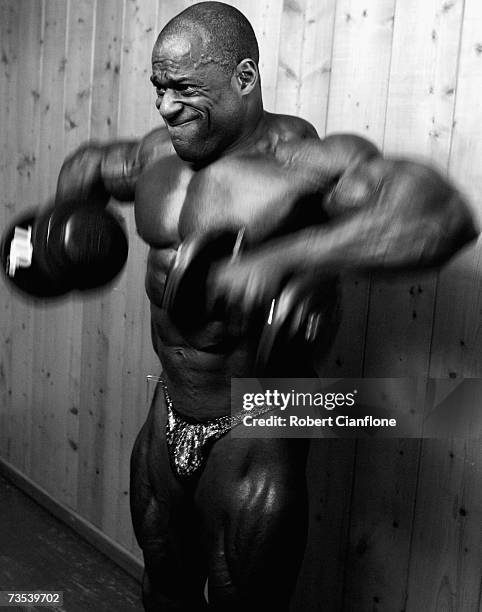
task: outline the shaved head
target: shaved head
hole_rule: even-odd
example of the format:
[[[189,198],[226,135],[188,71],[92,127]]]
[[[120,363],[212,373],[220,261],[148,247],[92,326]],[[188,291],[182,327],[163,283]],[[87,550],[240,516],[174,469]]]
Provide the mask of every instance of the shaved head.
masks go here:
[[[184,160],[199,164],[205,163],[247,139],[263,116],[263,108],[258,66],[258,47],[254,31],[246,18],[234,7],[218,2],[203,2],[191,6],[172,19],[162,30],[153,48],[151,81],[156,89],[156,106],[165,123],[177,154]]]
[[[242,13],[232,6],[219,2],[202,2],[189,7],[169,21],[158,36],[158,43],[172,36],[177,38],[188,35],[197,42],[193,49],[193,61],[203,63],[213,62],[228,73],[231,73],[242,59],[251,58],[257,65],[259,60],[259,49],[254,31],[250,23]]]

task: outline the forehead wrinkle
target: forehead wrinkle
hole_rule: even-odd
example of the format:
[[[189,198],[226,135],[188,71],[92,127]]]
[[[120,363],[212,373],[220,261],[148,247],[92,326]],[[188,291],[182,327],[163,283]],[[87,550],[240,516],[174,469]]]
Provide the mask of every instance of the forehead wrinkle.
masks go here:
[[[152,64],[166,64],[170,67],[176,68],[183,64],[192,64],[192,60],[190,54],[187,52],[181,55],[170,55],[167,53],[158,53],[157,55],[153,53]]]
[[[169,60],[160,60],[153,63],[152,67],[154,72],[178,72],[180,69],[180,64]]]
[[[177,35],[171,34],[167,34],[164,38],[160,37],[156,42],[153,50],[152,59],[153,63],[165,59],[172,59],[173,56],[177,56],[180,61],[184,61],[191,64],[194,69],[206,64],[218,65],[222,67],[229,65],[229,59],[223,56],[221,51],[216,52],[213,48],[212,42],[210,34],[206,32],[202,35],[196,31],[187,30]]]
[[[185,35],[168,35],[164,36],[160,35],[154,46],[152,56],[153,62],[156,56],[160,58],[167,57],[190,58],[191,60],[194,54],[193,50],[193,41]]]

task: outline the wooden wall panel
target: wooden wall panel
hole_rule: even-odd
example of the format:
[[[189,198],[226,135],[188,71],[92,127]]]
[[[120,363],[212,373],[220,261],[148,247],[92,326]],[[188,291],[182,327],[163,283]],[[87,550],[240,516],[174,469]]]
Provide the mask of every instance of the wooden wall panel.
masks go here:
[[[9,220],[16,209],[16,154],[18,146],[16,128],[17,117],[16,110],[16,91],[18,76],[18,25],[19,19],[18,6],[14,1],[0,4],[0,28],[1,42],[0,87],[1,102],[0,107],[0,124],[2,128],[2,136],[0,154],[0,173],[2,184],[0,195],[1,210],[0,219],[3,227]],[[14,461],[19,456],[14,443],[16,431],[20,425],[18,417],[12,405],[13,390],[12,385],[13,356],[12,343],[12,319],[15,308],[14,298],[9,291],[3,291],[1,296],[0,337],[0,400],[1,404],[0,421],[0,448],[3,455]]]
[[[132,539],[129,513],[128,484],[130,453],[137,432],[146,414],[146,375],[159,373],[160,368],[155,359],[150,339],[150,312],[144,289],[144,271],[146,267],[147,249],[136,234],[132,208],[130,208],[127,219],[130,237],[130,254],[125,274],[127,286],[125,306],[124,337],[124,358],[121,377],[118,382],[122,390],[120,434],[121,441],[117,467],[123,488],[119,493],[116,529],[116,536],[119,542],[127,546]],[[156,28],[158,12],[158,0],[126,2],[123,32],[118,132],[122,136],[140,136],[152,128],[151,111],[155,97],[149,78],[151,71],[151,52],[157,35]]]
[[[482,493],[480,485],[482,474],[481,442],[477,439],[467,440],[455,438],[451,440],[423,441],[419,481],[417,492],[408,590],[407,611],[414,612],[420,609],[478,610],[482,604],[481,570],[482,566]],[[430,376],[445,378],[482,377],[482,278],[479,240],[478,249],[469,249],[450,263],[440,274],[430,358]],[[459,66],[455,91],[455,110],[449,164],[449,170],[470,197],[480,219],[482,215],[481,162],[482,158],[481,105],[476,93],[482,86],[482,59],[480,51],[480,35],[482,24],[482,8],[479,2],[467,0],[465,4]],[[430,590],[425,587],[427,581],[433,586]]]
[[[452,175],[471,199],[482,222],[481,47],[482,11],[479,0],[370,0],[234,0],[251,21],[259,39],[263,96],[267,110],[299,115],[313,123],[319,132],[352,131],[369,137],[389,155],[421,155]],[[131,528],[128,504],[128,474],[130,450],[147,410],[148,374],[158,374],[160,369],[150,344],[148,303],[143,290],[146,248],[135,233],[132,206],[117,205],[130,233],[130,254],[126,269],[105,294],[69,298],[49,307],[25,303],[6,287],[0,294],[0,455],[131,552],[140,555]],[[476,610],[480,603],[480,580],[482,496],[479,485],[482,464],[480,441],[453,440],[443,441],[316,441],[309,459],[309,477],[311,498],[309,544],[292,610],[355,611]],[[193,2],[188,0],[0,0],[1,55],[0,72],[0,207],[2,227],[18,211],[51,198],[63,157],[85,139],[137,138],[160,123],[149,78],[151,49],[161,25]],[[326,376],[481,376],[482,330],[480,244],[458,257],[439,274],[424,274],[389,282],[352,277],[343,283],[344,317],[333,351],[318,369]]]
[[[279,113],[293,114],[301,116],[311,122],[321,136],[325,133],[329,85],[330,81],[335,13],[335,2],[328,0],[316,3],[311,0],[284,2],[281,24],[278,73],[275,110]]]
[[[68,34],[66,52],[67,66],[65,84],[65,99],[63,148],[66,153],[71,152],[90,137],[90,118],[93,80],[93,71],[95,12],[95,4],[90,0],[82,0],[69,3],[67,28]],[[76,297],[69,306],[66,324],[68,331],[68,340],[65,344],[69,347],[69,396],[57,399],[57,406],[63,401],[63,408],[65,424],[64,447],[63,451],[65,455],[61,463],[65,471],[65,487],[62,501],[75,507],[77,503],[79,444],[79,417],[80,395],[82,386],[81,373],[83,317],[83,308],[84,302]],[[60,332],[59,342],[65,341]]]
[[[109,290],[84,301],[82,347],[83,354],[82,367],[81,407],[79,411],[79,469],[78,490],[79,508],[84,516],[111,536],[115,537],[119,489],[125,490],[126,486],[119,481],[120,429],[122,397],[121,378],[124,348],[125,302],[127,292],[124,272]],[[90,130],[92,136],[100,140],[108,140],[116,138],[119,101],[123,17],[124,13],[123,3],[116,1],[102,1],[95,4],[94,27],[93,80],[92,84]]]
[[[375,602],[384,610],[397,612],[404,607],[419,459],[420,444],[417,440],[383,441],[360,441],[358,445],[350,530],[350,555],[347,565],[346,610],[368,609]],[[454,94],[463,2],[450,3],[450,8],[436,0],[420,5],[412,1],[397,2],[394,18],[394,32],[390,63],[389,90],[383,140],[385,154],[401,155],[415,152],[428,158],[432,156],[441,168],[447,168],[453,112]],[[364,375],[373,377],[394,376],[427,376],[436,283],[434,274],[423,274],[396,281],[372,281],[365,352]],[[407,54],[409,44],[412,52]]]
[[[277,75],[279,47],[281,37],[280,26],[283,4],[281,0],[276,1],[240,0],[233,0],[232,5],[245,14],[250,21],[256,33],[259,45],[260,59],[259,65],[261,74],[262,84],[263,100],[265,107],[269,112],[274,110],[277,91]],[[188,4],[195,4],[191,0]]]
[[[18,141],[14,158],[16,165],[16,190],[13,203],[16,212],[38,205],[38,176],[40,103],[40,70],[43,53],[41,44],[43,16],[43,6],[40,1],[33,6],[27,0],[18,1],[18,39],[24,43],[18,46],[18,71],[17,92],[15,102],[17,117],[15,123]],[[32,423],[31,414],[32,369],[33,365],[34,312],[30,304],[15,298],[12,313],[12,364],[16,365],[11,369],[12,409],[13,428],[12,443],[12,462],[28,474],[31,468],[30,453]],[[14,212],[8,209],[10,215]]]
[[[380,146],[383,138],[391,47],[394,4],[393,0],[380,0],[368,3],[346,0],[335,5],[333,42],[327,112],[324,131],[328,133],[347,131],[370,135]],[[346,570],[352,488],[357,444],[352,440],[317,440],[312,443],[310,467],[312,527],[310,533],[311,540],[306,561],[309,565],[311,582],[305,585],[303,591],[307,596],[301,609],[307,609],[317,597],[326,610],[334,612],[343,608],[344,592],[353,583],[353,577]],[[330,355],[318,367],[319,374],[326,376],[361,376],[369,284],[368,279],[354,278],[343,282],[343,314],[340,329]]]
[[[347,131],[356,133],[371,139],[380,149],[383,144],[392,40],[395,0],[380,0],[364,4],[356,0],[337,1],[333,52],[326,131],[330,133]],[[333,375],[356,376],[361,375],[366,326],[369,284],[366,278],[347,279],[343,286],[343,319],[331,356],[330,369]]]
[[[34,312],[34,351],[32,393],[32,423],[34,430],[32,437],[31,452],[32,478],[62,500],[65,494],[64,478],[65,460],[66,403],[71,400],[70,371],[71,355],[74,350],[73,337],[70,332],[73,313],[72,304],[68,301],[49,306],[37,305]],[[65,114],[65,92],[68,11],[68,3],[59,3],[52,0],[46,0],[44,6],[44,17],[42,41],[43,53],[40,88],[40,137],[38,171],[38,195],[40,204],[45,205],[54,192],[59,169],[64,155],[63,143]]]

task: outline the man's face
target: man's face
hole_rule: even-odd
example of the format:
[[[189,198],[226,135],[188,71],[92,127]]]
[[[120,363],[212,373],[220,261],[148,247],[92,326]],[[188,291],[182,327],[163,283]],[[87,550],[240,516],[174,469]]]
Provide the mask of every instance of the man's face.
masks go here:
[[[197,35],[187,35],[180,36],[168,35],[157,41],[153,51],[151,80],[156,88],[157,96],[156,105],[168,129],[175,150],[182,159],[193,162],[203,162],[219,154],[238,138],[242,121],[242,98],[236,87],[236,80],[234,76],[227,73],[216,59],[210,57],[204,52],[201,37]]]

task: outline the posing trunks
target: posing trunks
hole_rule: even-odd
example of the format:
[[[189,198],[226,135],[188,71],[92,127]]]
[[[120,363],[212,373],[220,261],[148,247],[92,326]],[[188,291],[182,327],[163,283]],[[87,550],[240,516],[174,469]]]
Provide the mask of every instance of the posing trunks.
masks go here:
[[[178,477],[189,477],[202,467],[206,459],[210,447],[214,442],[227,433],[234,427],[241,423],[246,414],[245,412],[219,417],[203,423],[189,421],[174,411],[172,400],[168,392],[165,381],[161,379],[160,383],[163,389],[167,410],[166,437],[169,457],[172,469]],[[272,410],[273,406],[261,406],[250,411],[250,415],[257,416]]]

